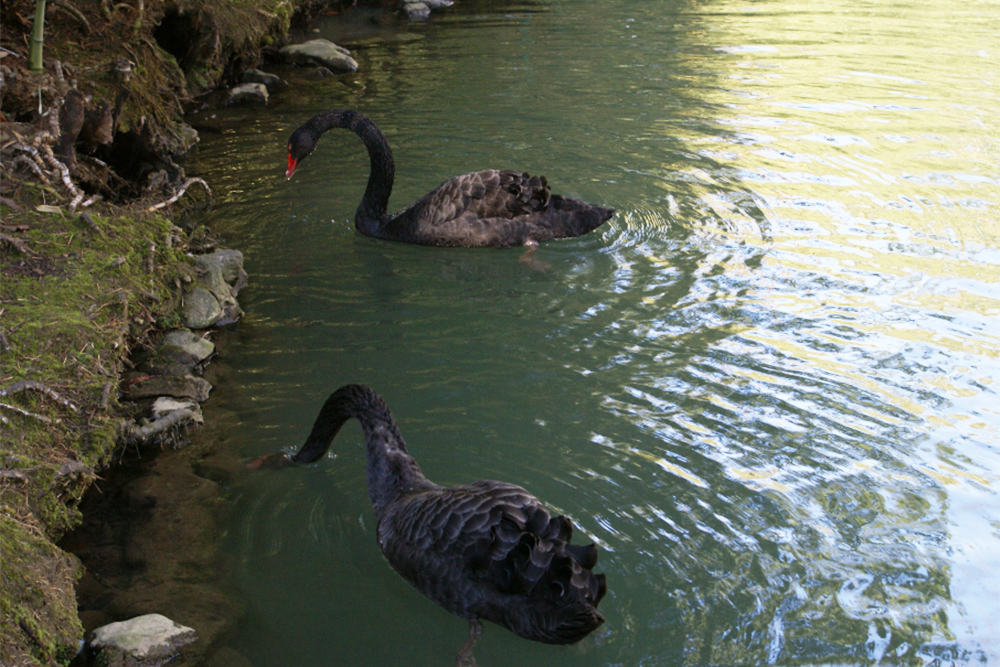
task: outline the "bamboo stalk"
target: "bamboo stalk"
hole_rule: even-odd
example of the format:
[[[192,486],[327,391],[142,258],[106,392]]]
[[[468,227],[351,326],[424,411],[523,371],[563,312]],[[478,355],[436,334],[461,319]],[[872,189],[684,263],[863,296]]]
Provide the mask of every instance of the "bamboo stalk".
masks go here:
[[[41,72],[43,68],[44,25],[46,6],[46,0],[36,0],[36,9],[31,41],[29,49],[29,67],[32,72]]]

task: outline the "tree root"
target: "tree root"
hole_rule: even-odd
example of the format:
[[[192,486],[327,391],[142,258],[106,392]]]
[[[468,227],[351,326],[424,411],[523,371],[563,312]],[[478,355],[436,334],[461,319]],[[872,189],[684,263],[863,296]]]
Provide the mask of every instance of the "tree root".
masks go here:
[[[133,442],[144,443],[151,441],[157,436],[176,426],[196,421],[196,415],[194,411],[189,409],[178,409],[157,420],[143,426],[130,422],[123,422],[121,426],[122,435],[128,440]]]
[[[146,211],[151,212],[163,208],[178,201],[186,192],[189,187],[194,184],[202,185],[209,197],[213,195],[208,185],[203,179],[195,177],[187,179],[180,187],[173,196],[158,204],[149,207]]]

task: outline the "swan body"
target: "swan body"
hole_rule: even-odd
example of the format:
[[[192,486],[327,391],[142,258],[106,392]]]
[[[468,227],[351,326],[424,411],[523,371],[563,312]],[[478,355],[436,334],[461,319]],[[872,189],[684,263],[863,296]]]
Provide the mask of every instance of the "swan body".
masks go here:
[[[589,204],[576,199],[552,194],[545,178],[511,170],[483,170],[454,177],[403,210],[393,215],[386,214],[394,178],[394,161],[386,137],[366,115],[352,110],[333,109],[318,114],[294,131],[289,140],[287,178],[291,178],[303,159],[314,150],[322,134],[333,128],[348,128],[361,138],[370,154],[370,175],[362,201],[356,212],[355,225],[359,232],[373,237],[426,245],[449,246],[495,246],[532,245],[545,240],[580,236],[597,228],[613,216],[614,210]]]
[[[372,389],[361,385],[347,385],[334,392],[324,404],[304,445],[292,456],[273,454],[260,461],[268,468],[315,461],[325,453],[343,424],[352,417],[360,421],[366,442],[367,478],[370,500],[378,521],[377,534],[380,549],[392,567],[409,583],[450,612],[470,621],[470,637],[462,651],[471,662],[471,648],[481,631],[480,618],[494,622],[527,639],[559,645],[576,642],[605,622],[596,607],[606,591],[605,576],[592,571],[598,557],[595,545],[570,545],[573,527],[569,519],[559,516],[552,518],[537,499],[520,486],[498,481],[481,481],[449,488],[429,481],[409,453],[386,404]]]

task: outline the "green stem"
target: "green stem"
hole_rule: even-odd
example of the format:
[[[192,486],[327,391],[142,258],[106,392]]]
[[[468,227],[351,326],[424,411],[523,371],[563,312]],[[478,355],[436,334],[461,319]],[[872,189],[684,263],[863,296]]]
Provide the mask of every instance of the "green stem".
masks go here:
[[[46,5],[46,0],[36,0],[36,9],[32,35],[29,51],[29,68],[35,72],[39,72],[43,70],[43,62],[44,24]]]

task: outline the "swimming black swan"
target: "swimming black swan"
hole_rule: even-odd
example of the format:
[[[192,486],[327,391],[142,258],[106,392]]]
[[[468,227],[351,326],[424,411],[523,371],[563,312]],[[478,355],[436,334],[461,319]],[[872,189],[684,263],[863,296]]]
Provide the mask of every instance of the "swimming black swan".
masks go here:
[[[385,136],[368,117],[356,111],[333,109],[317,115],[295,130],[289,139],[286,177],[290,179],[302,160],[314,150],[321,135],[334,127],[349,129],[361,138],[368,150],[370,159],[370,175],[364,195],[355,215],[355,225],[358,231],[368,236],[417,244],[443,246],[494,246],[533,245],[546,240],[579,236],[592,231],[610,218],[615,210],[588,204],[579,200],[552,194],[545,178],[509,170],[485,170],[454,177],[395,215],[387,215],[387,207],[394,180],[394,160]]]
[[[445,609],[470,621],[470,636],[459,654],[459,665],[473,665],[472,648],[482,631],[481,619],[492,621],[527,639],[556,644],[574,643],[605,622],[596,607],[606,591],[605,576],[592,571],[598,557],[595,545],[571,545],[572,521],[562,516],[552,518],[538,500],[521,487],[500,481],[482,481],[446,488],[429,481],[412,458],[385,402],[369,387],[354,384],[339,388],[324,403],[306,442],[295,455],[271,454],[253,463],[251,467],[281,468],[293,463],[309,463],[321,458],[344,423],[351,418],[359,419],[366,441],[368,490],[377,521],[378,543],[385,558],[404,579]]]

